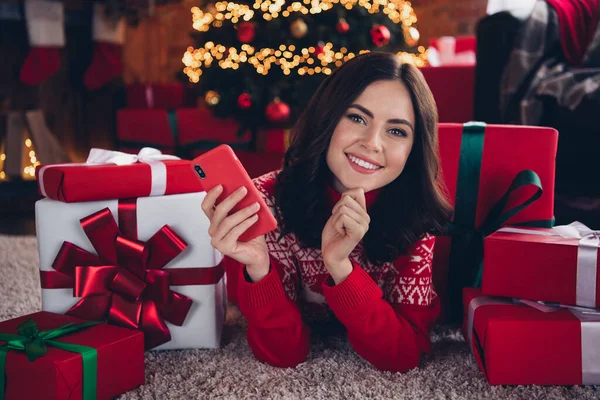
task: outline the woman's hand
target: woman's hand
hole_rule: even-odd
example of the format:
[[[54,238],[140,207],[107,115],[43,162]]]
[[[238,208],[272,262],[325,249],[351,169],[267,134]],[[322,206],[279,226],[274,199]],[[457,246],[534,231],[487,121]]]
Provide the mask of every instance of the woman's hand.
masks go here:
[[[233,214],[227,215],[231,210],[247,193],[247,189],[243,186],[223,200],[216,208],[215,204],[223,189],[220,184],[208,192],[201,205],[203,211],[210,221],[208,232],[211,238],[211,245],[224,255],[246,265],[246,270],[253,282],[259,281],[269,273],[269,258],[266,243],[264,236],[260,236],[248,242],[239,242],[239,237],[258,220],[259,203],[255,203]]]
[[[366,204],[364,192],[363,188],[359,188],[349,190],[343,193],[341,198],[332,210],[332,214],[325,226],[322,233],[322,244],[321,246],[324,264],[337,285],[341,282],[352,272],[352,266],[349,259],[349,255],[364,236],[369,229],[370,218],[366,210]]]

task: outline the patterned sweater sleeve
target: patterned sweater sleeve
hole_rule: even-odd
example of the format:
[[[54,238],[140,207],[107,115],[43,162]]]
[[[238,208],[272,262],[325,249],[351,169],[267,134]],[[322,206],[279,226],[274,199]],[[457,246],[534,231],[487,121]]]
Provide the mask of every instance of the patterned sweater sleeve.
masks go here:
[[[298,294],[299,282],[295,259],[289,241],[286,237],[279,239],[280,230],[278,228],[265,236],[270,257],[270,270],[268,275],[259,282],[253,284],[245,272],[245,267],[239,269],[238,282],[238,302],[240,310],[248,322],[247,339],[255,357],[259,360],[278,367],[293,367],[304,361],[309,349],[310,332],[307,326],[303,323],[300,312],[296,303]],[[256,185],[264,196],[265,201],[272,211],[276,212],[272,191],[272,186],[274,182],[274,173],[254,180]]]
[[[390,268],[383,292],[359,264],[353,263],[353,270],[346,280],[335,286],[331,286],[331,281],[327,280],[323,285],[326,300],[337,317],[346,327],[350,342],[357,353],[378,369],[395,372],[403,372],[418,366],[421,354],[431,351],[430,331],[439,315],[439,300],[433,288],[431,267],[435,237],[427,234],[414,245],[408,255],[400,257]]]

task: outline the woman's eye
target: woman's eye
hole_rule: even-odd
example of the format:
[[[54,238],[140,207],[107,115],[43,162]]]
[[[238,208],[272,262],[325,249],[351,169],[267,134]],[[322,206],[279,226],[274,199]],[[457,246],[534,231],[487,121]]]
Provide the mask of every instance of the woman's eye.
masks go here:
[[[360,115],[356,114],[349,114],[347,117],[351,120],[355,122],[364,124],[365,122],[363,118]]]
[[[389,131],[391,134],[395,136],[406,137],[407,135],[405,131],[401,129],[394,128]]]

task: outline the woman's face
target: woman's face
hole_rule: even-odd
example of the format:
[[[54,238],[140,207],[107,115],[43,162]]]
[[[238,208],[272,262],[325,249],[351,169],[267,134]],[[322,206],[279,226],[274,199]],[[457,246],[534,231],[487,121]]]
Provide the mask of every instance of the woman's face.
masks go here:
[[[393,79],[371,83],[348,108],[338,123],[332,136],[326,158],[327,164],[333,176],[332,186],[337,192],[342,193],[347,190],[361,187],[366,192],[383,187],[396,179],[402,172],[414,142],[415,115],[409,91],[402,82]]]

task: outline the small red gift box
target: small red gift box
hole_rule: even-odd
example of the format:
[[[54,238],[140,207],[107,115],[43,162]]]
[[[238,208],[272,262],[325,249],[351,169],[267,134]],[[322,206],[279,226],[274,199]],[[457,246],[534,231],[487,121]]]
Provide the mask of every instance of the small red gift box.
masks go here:
[[[465,316],[463,328],[466,340],[475,357],[477,364],[491,385],[567,385],[600,384],[600,353],[597,345],[600,341],[600,313],[588,316],[564,309],[544,312],[528,305],[518,303],[509,298],[482,296],[480,289],[466,288],[463,292]]]
[[[598,272],[600,256],[600,235],[579,223],[546,229],[504,228],[487,237],[484,242],[484,263],[482,289],[483,295],[514,297],[590,307],[600,307],[600,276]]]
[[[117,126],[118,150],[131,153],[137,153],[142,147],[151,147],[156,148],[167,154],[175,154],[177,143],[177,128],[175,112],[162,109],[121,109],[117,111]]]
[[[136,83],[127,86],[127,107],[140,109],[165,108],[178,108],[184,106],[184,86],[180,83],[160,83],[146,84]]]
[[[210,109],[204,108],[179,108],[174,110],[156,109],[145,110],[133,109],[122,109],[117,112],[117,125],[118,147],[121,151],[135,152],[144,147],[150,147],[157,148],[166,153],[194,157],[199,153],[215,147],[220,144],[228,144],[234,149],[250,149],[254,143],[250,129],[243,130],[239,122],[231,118],[221,118],[215,117]]]
[[[95,387],[96,399],[110,399],[144,384],[145,380],[144,351],[144,334],[138,331],[104,324],[98,324],[43,341],[48,352],[38,352],[38,358],[29,361],[33,350],[22,351],[0,339],[0,361],[4,352],[4,368],[0,365],[0,372],[4,372],[5,387],[4,392],[4,400],[17,399],[79,399],[92,397],[94,393],[89,391]],[[62,328],[69,323],[78,324],[84,321],[76,318],[42,311],[26,316],[0,322],[0,334],[11,334],[16,336],[12,341],[19,342],[17,337],[28,338],[25,342],[38,342],[45,332]],[[79,348],[82,353],[75,352],[69,345]],[[32,325],[37,325],[40,334],[36,334]],[[28,334],[23,337],[23,328]]]
[[[190,161],[177,159],[173,156],[163,155],[156,149],[145,148],[137,155],[123,153],[106,150],[92,149],[86,163],[54,164],[38,166],[36,170],[39,191],[42,196],[68,203],[126,198],[189,193],[203,191],[200,182],[190,169]]]
[[[240,132],[241,126],[238,121],[232,118],[227,119],[215,117],[210,109],[206,108],[184,108],[176,110],[176,114],[179,144],[183,148],[189,151],[194,156],[200,151],[210,149],[220,144],[224,143],[230,146],[234,149],[250,149],[252,141],[252,136],[249,128]]]

